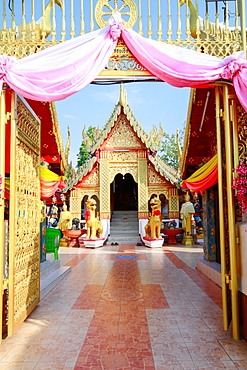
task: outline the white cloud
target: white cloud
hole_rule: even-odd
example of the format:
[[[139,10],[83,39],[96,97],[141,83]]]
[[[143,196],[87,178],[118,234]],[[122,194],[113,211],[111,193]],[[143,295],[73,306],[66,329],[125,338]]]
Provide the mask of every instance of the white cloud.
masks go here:
[[[69,119],[74,120],[76,120],[77,122],[78,119],[79,118],[73,115],[67,114],[63,114],[62,116]]]

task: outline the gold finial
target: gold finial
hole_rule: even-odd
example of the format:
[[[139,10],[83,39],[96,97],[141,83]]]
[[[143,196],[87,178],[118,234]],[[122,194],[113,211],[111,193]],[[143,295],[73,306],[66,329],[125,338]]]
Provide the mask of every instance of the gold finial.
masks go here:
[[[125,91],[122,83],[120,85],[120,94],[119,103],[122,107],[123,106],[126,104],[127,100],[127,94],[126,89]]]

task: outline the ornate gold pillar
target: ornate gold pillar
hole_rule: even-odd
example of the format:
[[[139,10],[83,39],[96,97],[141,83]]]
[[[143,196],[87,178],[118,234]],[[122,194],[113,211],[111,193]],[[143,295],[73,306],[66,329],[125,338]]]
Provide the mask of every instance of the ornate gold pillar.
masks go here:
[[[169,205],[169,218],[172,219],[178,219],[179,217],[179,202],[178,189],[176,188],[170,188],[169,191],[169,195],[168,199]]]
[[[139,219],[148,218],[148,172],[146,154],[145,152],[139,152],[138,155],[138,217]]]
[[[225,277],[227,272],[226,263],[226,251],[225,238],[224,215],[224,207],[223,190],[222,192],[223,186],[223,174],[222,170],[223,166],[222,153],[221,123],[221,119],[222,115],[220,107],[220,97],[219,88],[217,85],[215,88],[216,110],[216,124],[217,142],[218,164],[218,190],[219,212],[220,250],[221,258],[221,271],[222,293],[222,302],[223,320],[223,324],[224,330],[227,330],[229,325],[228,320],[228,315],[227,292],[227,286]]]
[[[79,189],[74,189],[76,190],[72,190],[70,194],[70,211],[73,217],[73,218],[77,218],[81,219],[81,190]]]
[[[4,89],[1,94],[0,105],[0,174],[2,177],[2,183],[1,188],[4,189],[5,183],[5,115],[6,111],[5,104],[6,93]],[[4,262],[4,247],[5,245],[4,240],[4,200],[1,199],[2,194],[0,192],[0,260]],[[1,261],[0,268],[1,285],[0,308],[1,321],[0,334],[0,344],[2,339],[2,317],[3,305],[4,283],[4,277],[3,264]]]
[[[111,212],[110,207],[110,182],[109,175],[110,171],[109,166],[109,157],[108,152],[101,152],[100,155],[101,155],[100,162],[100,219],[110,219],[111,215],[110,212]]]
[[[230,275],[226,275],[226,281],[229,285],[231,290],[232,304],[232,335],[234,340],[239,340],[240,336],[239,331],[239,318],[238,295],[238,284],[237,261],[237,249],[235,217],[235,206],[234,193],[232,188],[233,178],[233,138],[232,140],[233,133],[232,126],[230,118],[229,109],[229,88],[226,82],[223,86],[224,117],[225,131],[225,140],[226,162],[226,178],[227,194],[228,216],[229,241],[230,257],[230,264],[231,268]]]

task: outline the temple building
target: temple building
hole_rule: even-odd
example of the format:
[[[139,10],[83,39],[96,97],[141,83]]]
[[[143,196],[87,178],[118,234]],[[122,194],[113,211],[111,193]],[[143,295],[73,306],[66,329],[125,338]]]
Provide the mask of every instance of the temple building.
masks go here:
[[[205,257],[197,260],[197,268],[222,288],[223,313],[225,330],[229,327],[231,314],[233,318],[233,334],[237,329],[237,322],[239,316],[241,334],[243,338],[247,339],[247,324],[246,311],[247,307],[246,240],[246,213],[242,213],[235,196],[232,192],[234,173],[233,169],[239,167],[238,163],[245,160],[247,151],[246,130],[247,115],[240,103],[232,87],[210,86],[205,89],[192,89],[189,103],[183,155],[180,165],[180,170],[185,181],[182,187],[199,193],[203,212],[202,215],[204,234],[203,248]]]
[[[156,196],[160,198],[162,206],[168,205],[162,217],[179,220],[179,201],[177,185],[179,181],[177,171],[168,166],[157,154],[153,144],[135,117],[130,107],[127,103],[126,94],[121,86],[119,102],[115,106],[110,117],[102,131],[100,136],[93,146],[90,151],[91,158],[77,172],[67,183],[66,191],[70,190],[70,211],[74,217],[81,219],[81,210],[85,208],[85,202],[88,197],[94,197],[97,202],[97,209],[101,219],[110,220],[113,212],[117,210],[138,210],[138,219],[148,219],[149,210],[149,202],[152,197]]]

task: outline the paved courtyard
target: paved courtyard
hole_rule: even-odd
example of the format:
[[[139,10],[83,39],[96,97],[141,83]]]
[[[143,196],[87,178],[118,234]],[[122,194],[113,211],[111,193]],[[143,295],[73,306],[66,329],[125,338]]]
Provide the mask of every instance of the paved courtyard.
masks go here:
[[[196,269],[196,258],[203,256],[202,247],[167,246],[160,249],[150,249],[143,246],[125,245],[113,246],[107,245],[96,250],[81,248],[60,248],[59,254],[62,265],[72,266],[72,270],[39,304],[34,311],[13,336],[4,340],[0,348],[0,369],[42,370],[47,369],[90,369],[94,370],[103,369],[158,369],[190,369],[247,369],[247,344],[243,341],[236,342],[231,339],[230,331],[223,331],[221,303],[221,289]]]

